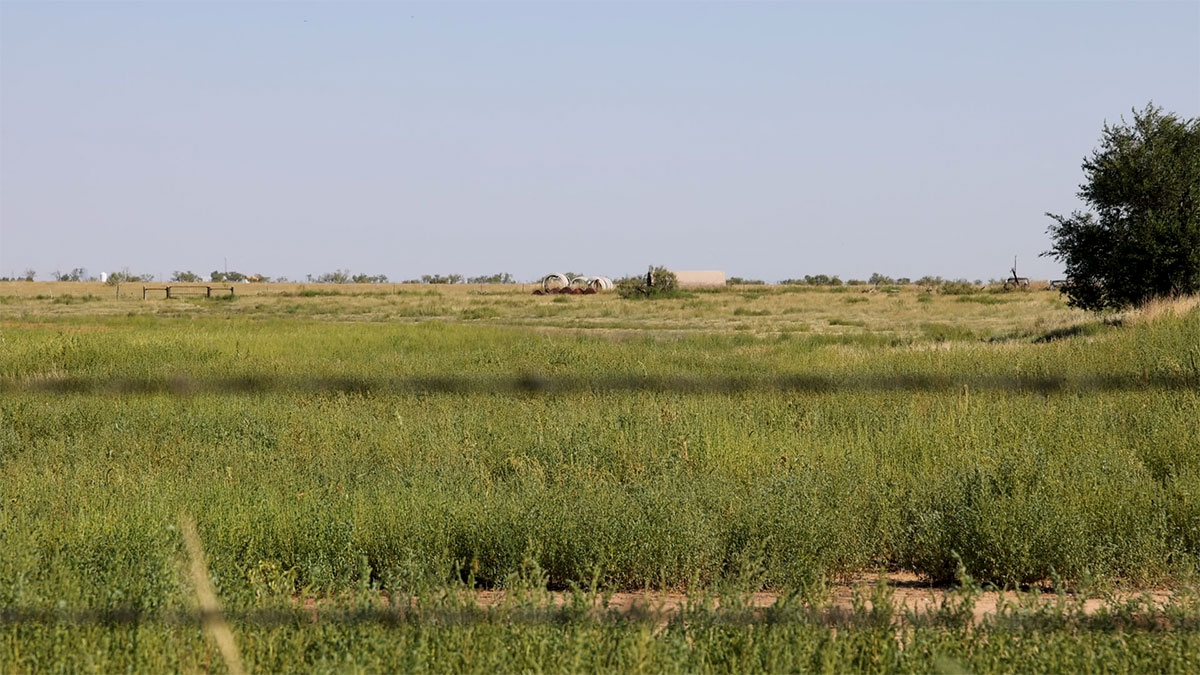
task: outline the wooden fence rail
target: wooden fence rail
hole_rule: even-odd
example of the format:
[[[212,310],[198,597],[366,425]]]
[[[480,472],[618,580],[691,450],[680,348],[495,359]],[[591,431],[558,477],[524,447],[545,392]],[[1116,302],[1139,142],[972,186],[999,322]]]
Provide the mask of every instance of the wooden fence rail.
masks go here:
[[[202,293],[208,298],[211,298],[214,290],[220,292],[228,292],[230,296],[234,295],[234,287],[231,285],[176,285],[143,285],[142,290],[143,300],[147,299],[148,292],[155,291],[164,291],[167,299],[181,295],[198,295]]]

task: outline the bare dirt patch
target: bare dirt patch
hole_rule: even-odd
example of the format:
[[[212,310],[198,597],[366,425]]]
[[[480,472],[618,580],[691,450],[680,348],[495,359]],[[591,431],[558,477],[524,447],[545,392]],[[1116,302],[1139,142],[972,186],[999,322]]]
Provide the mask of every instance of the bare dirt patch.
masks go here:
[[[852,615],[861,608],[871,612],[876,597],[890,599],[892,623],[902,624],[907,621],[935,615],[946,608],[969,609],[974,625],[1016,607],[1027,609],[1069,608],[1088,617],[1130,603],[1136,603],[1140,609],[1157,612],[1182,596],[1194,596],[1194,589],[1119,589],[1090,594],[1071,592],[1057,593],[1046,587],[1021,590],[975,590],[966,603],[967,594],[961,589],[931,586],[913,573],[900,573],[864,574],[828,587],[815,598],[806,601],[815,612],[832,620]],[[715,609],[722,606],[721,596],[714,594],[694,594],[666,591],[633,591],[588,595],[591,610],[656,617],[661,627],[689,607],[703,606]],[[561,591],[532,591],[478,590],[462,599],[482,609],[498,608],[512,605],[562,610],[577,599],[572,593]],[[725,599],[753,612],[770,609],[786,597],[779,591],[759,591]],[[296,599],[317,620],[329,598],[310,598]],[[394,608],[405,603],[394,598],[380,597],[381,603]]]
[[[906,612],[919,616],[935,612],[949,602],[961,601],[962,591],[952,588],[931,586],[915,574],[899,572],[883,574],[863,574],[828,588],[824,610],[833,613],[850,613],[859,605],[870,610],[874,593],[881,587],[891,599],[896,618],[901,620]],[[1005,606],[1052,606],[1063,603],[1073,604],[1085,614],[1092,615],[1113,604],[1140,600],[1155,608],[1161,608],[1173,600],[1179,592],[1173,589],[1114,590],[1102,595],[1082,595],[1072,592],[1059,594],[1045,587],[1026,590],[984,590],[974,594],[972,611],[975,623],[996,614]],[[620,612],[643,611],[668,615],[677,614],[689,604],[697,601],[697,597],[678,592],[642,591],[614,593],[607,597],[607,608]],[[784,595],[774,591],[759,591],[740,598],[741,603],[752,609],[765,609],[777,604]],[[477,591],[477,603],[484,607],[501,605],[508,598],[505,590]],[[562,607],[570,597],[568,593],[552,592],[548,594],[555,606]],[[719,605],[719,600],[714,598],[713,603]]]

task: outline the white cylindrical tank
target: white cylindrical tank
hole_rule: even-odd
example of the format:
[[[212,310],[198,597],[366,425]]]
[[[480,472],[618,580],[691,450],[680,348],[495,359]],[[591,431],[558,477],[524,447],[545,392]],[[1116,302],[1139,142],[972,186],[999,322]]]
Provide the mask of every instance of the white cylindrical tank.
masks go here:
[[[557,273],[546,275],[542,280],[542,286],[544,291],[548,291],[560,289],[568,286],[569,281],[565,275]]]
[[[613,290],[614,284],[610,278],[601,276],[594,276],[587,280],[587,286],[596,290],[597,291],[604,291]]]
[[[107,282],[108,278],[108,274],[104,272],[100,272],[102,273],[99,273],[99,280],[102,284],[103,283]]]

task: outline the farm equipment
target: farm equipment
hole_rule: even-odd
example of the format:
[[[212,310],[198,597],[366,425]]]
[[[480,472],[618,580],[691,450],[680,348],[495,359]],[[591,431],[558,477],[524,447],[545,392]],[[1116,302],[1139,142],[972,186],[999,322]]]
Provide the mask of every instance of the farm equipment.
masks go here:
[[[1030,286],[1030,279],[1026,277],[1018,277],[1016,269],[1016,256],[1014,256],[1014,264],[1010,271],[1011,275],[1005,280],[1003,286],[1004,290],[1012,290],[1018,288],[1022,290],[1028,290]]]

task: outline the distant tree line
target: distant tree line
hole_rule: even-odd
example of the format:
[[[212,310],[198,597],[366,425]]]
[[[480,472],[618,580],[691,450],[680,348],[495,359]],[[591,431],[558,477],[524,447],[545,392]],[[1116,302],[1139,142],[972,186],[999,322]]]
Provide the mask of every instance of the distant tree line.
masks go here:
[[[236,271],[224,271],[214,270],[210,273],[208,281],[217,283],[238,282],[264,283],[272,281],[269,276],[258,274],[247,274]],[[175,271],[172,280],[182,282],[199,282],[204,281],[200,276],[190,271],[185,272]],[[274,281],[285,281],[285,279],[277,279]]]
[[[54,280],[59,282],[70,281],[77,282],[79,281],[92,280],[87,277],[87,272],[85,268],[75,268],[68,272],[62,272],[57,270],[51,274]]]
[[[908,277],[892,277],[875,271],[867,280],[856,279],[842,280],[838,275],[816,274],[780,280],[779,285],[834,286],[897,286],[914,285],[927,288],[960,289],[973,285],[977,287],[985,284],[983,280],[945,279],[940,276],[927,275],[913,280]],[[189,270],[175,270],[170,277],[171,282],[188,283],[268,282],[289,283],[288,277],[271,277],[261,274],[248,274],[237,271],[212,270],[207,277]],[[398,282],[406,284],[519,284],[511,273],[500,273],[466,277],[461,274],[426,274],[419,277]],[[306,281],[311,283],[362,284],[379,284],[391,282],[385,274],[353,273],[346,268],[318,275],[306,274]],[[108,273],[106,281],[110,284],[154,281],[154,274],[133,274],[125,270]],[[97,277],[89,275],[85,268],[74,268],[67,272],[55,271],[51,276],[56,281],[97,281]],[[765,280],[732,276],[727,279],[727,285],[766,285]],[[36,271],[28,268],[18,277],[0,277],[0,281],[35,281]],[[988,284],[1001,284],[1002,280],[991,279]],[[573,273],[567,273],[569,279],[580,275]],[[629,279],[642,279],[640,275]]]
[[[511,274],[507,273],[499,273],[497,274],[477,276],[468,278],[467,282],[473,284],[512,284],[517,283]]]
[[[131,273],[127,270],[110,272],[105,275],[105,280],[110,286],[125,282],[148,282],[154,280],[155,275],[150,273],[138,274]],[[89,275],[86,268],[74,268],[67,272],[56,270],[51,275],[54,281],[63,282],[94,282],[100,280],[94,275]],[[33,281],[35,276],[35,270],[25,270],[22,280]]]
[[[843,281],[836,275],[832,276],[821,274],[816,275],[806,275],[802,278],[796,279],[785,279],[780,282],[781,285],[801,285],[824,286],[839,286],[843,285]]]
[[[969,281],[965,279],[948,280],[940,276],[927,275],[914,280],[908,277],[892,277],[876,272],[866,280],[856,279],[850,279],[844,282],[836,275],[831,276],[823,274],[807,275],[801,278],[784,279],[778,283],[782,285],[839,286],[860,286],[864,285],[883,286],[901,286],[914,285],[929,288],[942,288],[948,285],[984,285],[982,280]],[[734,281],[738,277],[733,277],[729,283],[754,283],[749,281]]]
[[[248,274],[233,270],[212,270],[207,277],[190,270],[174,270],[169,281],[181,283],[275,282],[280,283],[290,282],[287,277],[272,277],[262,274]],[[451,284],[469,283],[474,284],[514,284],[519,283],[511,273],[499,273],[468,277],[458,274],[434,275],[426,274],[417,279],[409,279],[400,283]],[[308,283],[336,283],[375,284],[390,283],[386,274],[353,273],[345,268],[317,275],[305,275]],[[112,284],[127,282],[145,282],[154,280],[154,274],[131,274],[127,270],[107,273],[106,282]],[[97,277],[89,275],[85,268],[80,267],[64,272],[56,270],[51,276],[56,281],[98,281]],[[37,273],[32,269],[26,269],[20,276],[0,277],[0,281],[34,281]]]
[[[372,275],[360,273],[355,275],[346,269],[340,269],[333,272],[325,273],[315,277],[310,274],[306,276],[307,281],[317,283],[335,283],[340,284],[353,283],[358,284],[389,283],[388,277],[384,274]]]
[[[460,284],[465,282],[469,284],[514,284],[518,282],[509,272],[495,274],[465,277],[461,274],[432,275],[428,274],[422,276],[418,279],[408,279],[401,282],[408,284],[422,283],[427,284]]]
[[[116,285],[120,283],[131,282],[149,282],[155,279],[154,274],[132,274],[127,271],[110,272],[107,276],[106,283],[110,285]]]
[[[23,281],[30,282],[34,281],[36,275],[36,271],[32,269],[26,269],[20,276],[12,277],[0,277],[0,280],[5,281]]]

